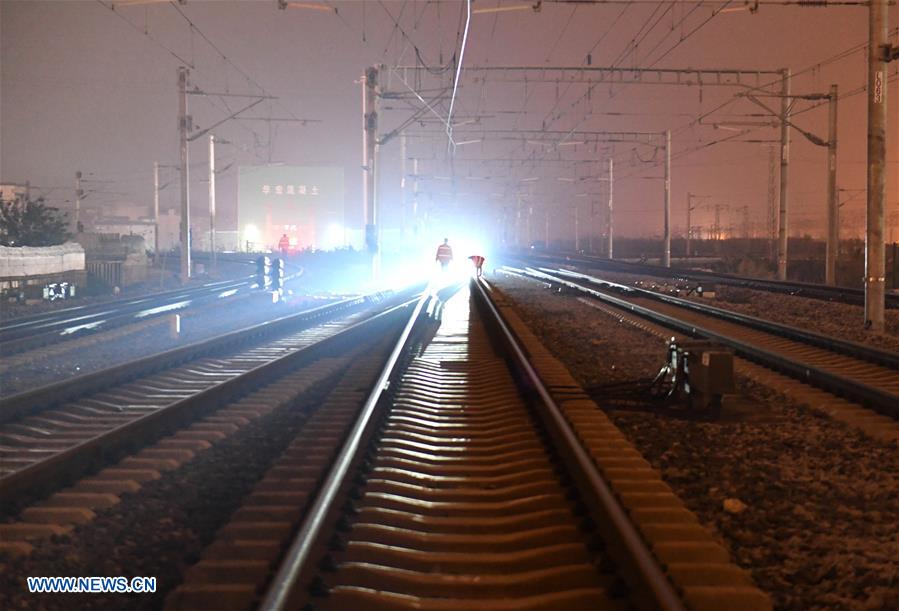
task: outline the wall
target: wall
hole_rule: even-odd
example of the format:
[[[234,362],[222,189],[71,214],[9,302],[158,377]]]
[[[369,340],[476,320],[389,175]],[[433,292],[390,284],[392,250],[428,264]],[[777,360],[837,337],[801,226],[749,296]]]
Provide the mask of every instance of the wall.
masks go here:
[[[73,242],[69,242],[62,245],[47,247],[8,247],[0,246],[0,278],[20,278],[28,276],[55,274],[70,271],[83,271],[85,267],[85,252],[81,245]]]

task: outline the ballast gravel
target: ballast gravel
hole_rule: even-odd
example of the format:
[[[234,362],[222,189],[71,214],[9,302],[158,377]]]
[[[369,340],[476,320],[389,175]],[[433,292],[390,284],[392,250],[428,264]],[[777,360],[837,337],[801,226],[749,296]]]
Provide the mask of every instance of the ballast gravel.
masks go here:
[[[677,416],[648,407],[611,401],[605,407],[614,421],[700,519],[730,551],[736,563],[749,570],[760,587],[770,593],[777,609],[899,609],[899,450],[898,446],[871,439],[858,431],[793,402],[775,390],[738,378],[738,395],[728,400],[719,420]],[[584,387],[651,378],[665,360],[666,345],[656,337],[578,301],[572,296],[553,292],[533,282],[497,274],[490,279],[513,300],[521,316]]]
[[[5,355],[0,363],[0,395],[7,396],[137,359],[180,347],[277,318],[327,304],[333,300],[296,297],[292,303],[273,304],[267,295],[250,295],[225,302],[215,303],[181,313],[180,334],[172,333],[170,317],[155,318],[134,326],[130,325],[73,339],[43,348],[17,354]]]
[[[666,279],[596,270],[583,272],[596,277],[611,281],[669,293],[681,288],[679,296],[729,310],[845,340],[899,353],[899,310],[889,308],[885,312],[885,333],[875,333],[864,328],[864,310],[862,306],[770,292],[726,285],[717,286],[714,298],[703,297],[682,288],[696,289],[697,282],[685,283]]]
[[[144,483],[139,491],[123,494],[119,503],[108,508],[96,510],[97,518],[75,527],[71,533],[36,542],[34,553],[23,557],[7,557],[0,553],[0,609],[92,610],[123,609],[149,611],[162,609],[168,593],[182,582],[184,572],[199,560],[204,550],[258,482],[302,429],[311,413],[318,408],[345,368],[304,392],[290,404],[251,421],[172,471],[164,471],[160,479]],[[29,594],[26,587],[26,576],[114,576],[118,575],[156,577],[156,592],[152,594]],[[385,342],[356,349],[355,360],[384,359],[387,348]],[[374,379],[362,378],[360,384],[373,383]]]

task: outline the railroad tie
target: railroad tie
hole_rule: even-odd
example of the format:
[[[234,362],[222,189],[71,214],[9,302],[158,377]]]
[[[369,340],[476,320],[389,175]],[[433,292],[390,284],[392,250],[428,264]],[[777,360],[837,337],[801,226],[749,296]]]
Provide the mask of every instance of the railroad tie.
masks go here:
[[[580,387],[565,367],[537,338],[507,302],[499,307],[502,315],[529,352],[540,377],[562,408],[569,422],[622,505],[636,524],[648,546],[665,568],[668,576],[682,594],[690,608],[702,611],[716,611],[722,609],[760,610],[773,608],[769,597],[755,586],[748,572],[734,564],[728,553],[699,522],[698,518],[684,504],[598,406]]]

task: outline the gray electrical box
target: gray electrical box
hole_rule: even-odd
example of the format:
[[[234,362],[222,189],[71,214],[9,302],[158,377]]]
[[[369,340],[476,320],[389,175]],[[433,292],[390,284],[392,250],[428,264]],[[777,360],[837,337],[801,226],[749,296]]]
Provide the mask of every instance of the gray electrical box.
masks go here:
[[[717,409],[721,404],[722,395],[735,393],[735,383],[733,363],[733,354],[731,350],[713,342],[702,340],[690,340],[677,343],[672,342],[669,348],[670,365],[675,372],[676,388],[677,395],[686,400],[691,407],[701,409]]]

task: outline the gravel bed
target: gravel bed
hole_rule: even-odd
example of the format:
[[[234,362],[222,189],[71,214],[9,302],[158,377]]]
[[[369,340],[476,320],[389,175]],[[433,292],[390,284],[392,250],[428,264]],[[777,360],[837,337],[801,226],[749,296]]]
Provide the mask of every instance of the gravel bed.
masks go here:
[[[224,525],[245,497],[302,428],[308,414],[322,402],[331,383],[325,382],[303,395],[290,408],[278,410],[255,420],[158,480],[146,482],[138,492],[123,495],[119,504],[106,509],[99,509],[94,520],[78,526],[70,533],[39,543],[32,554],[23,558],[0,558],[0,609],[116,609],[149,610],[161,609],[167,593],[181,582],[183,572],[198,560],[204,547],[211,543],[217,530]],[[25,589],[25,576],[117,576],[156,576],[158,589],[155,594],[62,594],[42,595],[39,600]],[[382,358],[384,345],[371,351],[376,358]]]
[[[718,285],[715,299],[702,298],[693,295],[688,298],[722,308],[846,340],[852,341],[899,353],[899,310],[887,309],[885,313],[885,334],[876,334],[863,329],[864,312],[862,306],[834,302],[724,285]],[[612,272],[597,271],[591,275],[624,284],[633,284],[639,281],[644,288],[673,288],[673,284],[664,279]]]
[[[870,439],[857,431],[792,402],[776,391],[738,378],[738,396],[727,399],[719,421],[683,418],[646,409],[611,409],[608,414],[690,508],[730,551],[736,562],[751,571],[758,585],[771,594],[777,609],[899,609],[899,453],[896,445]],[[540,288],[537,284],[497,275],[496,284],[513,298],[522,317],[583,386],[651,377],[665,360],[665,346],[658,339],[583,304]]]
[[[169,323],[163,318],[151,319],[151,324],[144,324],[136,328],[127,326],[78,338],[40,349],[6,357],[0,368],[0,387],[3,397],[76,376],[81,375],[182,346],[266,321],[281,316],[326,304],[332,300],[297,297],[288,303],[270,304],[263,295],[253,295],[220,302],[182,312],[182,332],[179,338],[169,335]]]

